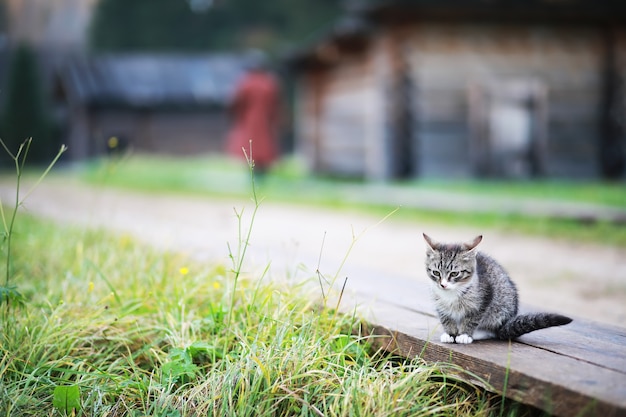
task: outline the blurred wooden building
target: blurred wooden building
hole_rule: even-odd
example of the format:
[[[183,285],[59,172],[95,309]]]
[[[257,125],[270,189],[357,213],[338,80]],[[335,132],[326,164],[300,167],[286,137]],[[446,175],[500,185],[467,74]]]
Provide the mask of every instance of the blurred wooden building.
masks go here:
[[[392,1],[358,1],[355,8],[328,33],[297,51],[289,58],[297,78],[295,122],[297,145],[316,172],[373,179],[428,177],[511,177],[624,178],[625,163],[626,2],[619,0],[464,0],[432,0]]]
[[[197,55],[175,54],[113,54],[94,56],[80,56],[68,59],[57,69],[54,85],[54,97],[70,159],[79,160],[104,154],[110,143],[124,147],[131,147],[141,152],[163,153],[184,155],[222,151],[229,120],[227,107],[238,80],[244,70],[244,58],[240,55],[205,54]]]

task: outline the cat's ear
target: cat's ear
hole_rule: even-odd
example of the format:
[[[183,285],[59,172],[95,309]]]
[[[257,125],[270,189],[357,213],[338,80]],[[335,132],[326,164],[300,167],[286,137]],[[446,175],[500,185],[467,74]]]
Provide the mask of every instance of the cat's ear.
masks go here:
[[[423,236],[430,249],[435,250],[436,250],[439,248],[439,244],[430,237],[427,234],[423,233]]]
[[[474,239],[472,242],[466,243],[463,245],[466,251],[471,251],[475,249],[482,240],[484,236],[480,235],[475,238]]]

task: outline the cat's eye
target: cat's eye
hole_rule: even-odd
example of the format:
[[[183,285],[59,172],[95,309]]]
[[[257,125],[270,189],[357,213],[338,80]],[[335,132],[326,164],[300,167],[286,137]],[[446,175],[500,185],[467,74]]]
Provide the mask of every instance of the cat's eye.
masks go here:
[[[440,273],[438,270],[431,270],[432,275],[436,277],[440,277],[441,274]]]
[[[453,271],[451,272],[450,273],[450,278],[455,278],[459,277],[460,273],[459,271]]]

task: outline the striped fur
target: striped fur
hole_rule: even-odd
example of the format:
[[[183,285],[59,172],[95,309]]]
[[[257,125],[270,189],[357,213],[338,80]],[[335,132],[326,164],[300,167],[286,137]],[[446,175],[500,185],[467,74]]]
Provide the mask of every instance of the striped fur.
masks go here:
[[[543,313],[535,313],[533,314],[527,314],[519,315],[506,322],[498,329],[496,334],[497,338],[504,340],[513,339],[517,338],[525,334],[533,331],[555,326],[559,326],[568,324],[573,321],[571,318],[557,314]]]

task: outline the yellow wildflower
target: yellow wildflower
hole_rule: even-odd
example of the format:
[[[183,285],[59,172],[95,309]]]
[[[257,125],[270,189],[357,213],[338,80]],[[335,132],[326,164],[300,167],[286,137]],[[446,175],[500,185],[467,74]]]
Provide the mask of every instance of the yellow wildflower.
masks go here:
[[[122,249],[126,249],[130,246],[132,242],[132,238],[130,235],[126,234],[125,234],[121,236],[119,240],[120,246]]]
[[[188,274],[189,273],[189,269],[186,267],[181,267],[179,270],[180,274],[183,275],[183,276]]]
[[[91,293],[94,289],[94,285],[93,281],[90,281],[88,285],[88,293]]]
[[[221,288],[221,284],[219,282],[215,281],[213,283],[213,288],[217,290],[219,290]]]
[[[112,149],[116,148],[118,145],[119,141],[117,137],[115,136],[113,136],[109,138],[107,143],[109,148]]]

